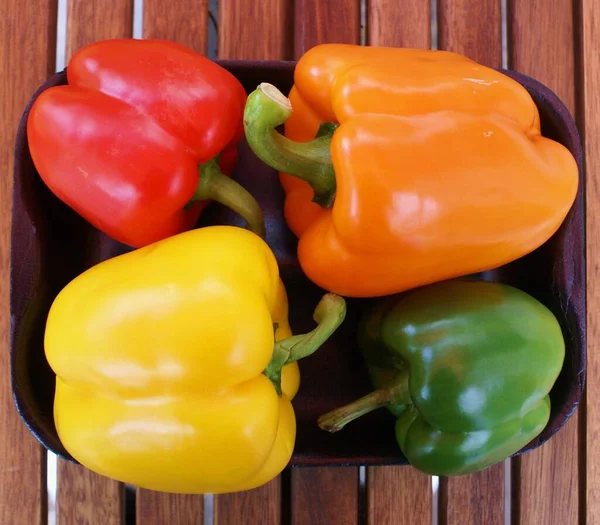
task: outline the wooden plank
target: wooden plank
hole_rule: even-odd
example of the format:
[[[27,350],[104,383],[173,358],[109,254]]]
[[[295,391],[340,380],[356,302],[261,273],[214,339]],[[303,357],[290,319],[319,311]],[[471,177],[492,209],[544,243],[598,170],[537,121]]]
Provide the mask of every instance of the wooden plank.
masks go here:
[[[71,55],[80,48],[90,43],[98,40],[131,36],[132,32],[133,8],[133,0],[96,0],[92,2],[88,0],[68,0],[66,58],[68,62]]]
[[[220,0],[219,11],[219,33],[218,54],[221,59],[252,59],[291,59],[292,37],[292,15],[291,2],[287,0],[263,0],[259,2],[249,2],[242,0]]]
[[[528,0],[511,0],[508,5],[509,37],[509,67],[534,77],[555,91],[571,111],[575,112],[573,6],[572,0],[547,0],[542,4]],[[578,413],[545,445],[525,455],[514,466],[515,478],[521,481],[513,492],[517,496],[513,504],[513,513],[517,522],[569,525],[579,523],[578,430]],[[588,210],[595,208],[588,203]]]
[[[267,60],[290,59],[292,54],[292,3],[288,0],[263,0],[259,2],[249,2],[242,0],[219,0],[219,26],[218,57],[224,59]],[[282,494],[282,477],[278,476],[270,482],[254,490],[214,496],[214,525],[226,525],[237,523],[279,524],[281,520]]]
[[[465,55],[483,64],[493,66],[500,66],[502,58],[501,17],[501,0],[439,0],[438,5],[439,48],[452,51]]]
[[[358,469],[349,467],[339,468],[321,468],[312,467],[293,469],[291,475],[291,501],[292,525],[343,523],[345,525],[351,525],[358,522]],[[334,2],[324,2],[317,0],[295,0],[294,35],[294,56],[298,58],[311,47],[323,43],[360,43],[360,0],[341,0]]]
[[[572,112],[575,112],[574,64],[573,0],[543,0],[543,2],[527,0],[509,0],[508,13],[509,67],[532,76],[554,90]]]
[[[84,467],[60,460],[58,466],[57,517],[57,524],[62,525],[122,525],[124,517],[124,486],[112,480],[94,473]]]
[[[399,523],[398,517],[403,516],[400,522],[414,525],[430,525],[432,521],[432,494],[431,477],[423,474],[411,467],[403,466],[393,467],[368,467],[367,472],[367,489],[368,525],[395,525]]]
[[[10,234],[12,195],[13,150],[16,130],[20,117],[31,95],[55,68],[55,49],[57,0],[3,0],[0,21],[0,91],[2,95],[2,110],[0,114],[0,165],[2,169],[0,180],[0,272],[2,277],[0,281],[0,334],[1,338],[0,359],[0,426],[3,436],[0,440],[0,523],[15,525],[38,525],[46,522],[47,510],[45,493],[46,489],[45,451],[31,435],[16,412],[11,390],[9,347],[9,296]]]
[[[597,401],[600,397],[600,357],[598,353],[598,345],[600,341],[600,328],[596,314],[600,300],[600,270],[597,262],[600,258],[600,189],[598,181],[600,166],[600,94],[597,85],[600,74],[600,7],[597,0],[583,0],[578,19],[581,29],[581,49],[583,57],[583,71],[578,71],[578,77],[581,83],[583,98],[583,103],[579,105],[580,113],[580,128],[585,133],[587,184],[586,188],[587,208],[587,287],[588,321],[588,363],[586,403],[587,423],[587,450],[585,456],[587,460],[586,482],[587,492],[582,499],[587,502],[587,512],[580,517],[582,522],[587,517],[587,524],[593,524],[600,515],[600,407]]]
[[[124,518],[124,485],[118,482],[92,472],[85,468],[59,460],[58,472],[57,516],[59,524],[93,524],[97,523],[120,524]],[[132,0],[98,0],[92,3],[84,0],[69,0],[67,10],[66,61],[81,47],[98,40],[131,36],[133,4]]]
[[[358,522],[358,468],[310,468],[292,469],[291,482],[291,499],[292,525],[342,523],[350,525]],[[341,0],[337,2],[321,2],[317,0],[295,0],[294,43],[294,54],[297,59],[308,49],[318,44],[330,42],[360,43],[360,2],[356,0]]]
[[[325,2],[321,0],[295,0],[295,22],[294,26],[295,38],[294,52],[295,57],[299,57],[311,47],[323,43],[360,43],[360,0],[338,0],[334,2]]]
[[[417,525],[429,525],[432,520],[432,476],[424,475],[412,467],[401,467],[368,467],[367,472],[367,520],[370,525],[393,525],[398,523],[398,516],[402,516],[402,522]],[[385,46],[429,49],[431,45],[431,0],[406,0],[402,2],[395,2],[388,0],[371,0],[368,4],[367,18],[368,22],[367,43],[374,46]]]
[[[177,0],[176,4],[162,0],[144,0],[143,33],[144,38],[156,38],[176,41],[205,55],[207,49],[208,19],[208,0]]]
[[[202,496],[194,495],[159,493],[138,489],[136,501],[136,520],[139,525],[202,525],[204,518],[204,505]]]
[[[577,435],[577,422],[572,419],[551,440],[541,447],[527,454],[513,462],[513,521],[520,524],[537,523],[551,525],[577,525],[579,521],[579,493]]]
[[[439,48],[460,53],[487,66],[500,67],[502,62],[501,7],[501,0],[438,0]],[[447,518],[447,524],[474,524],[485,523],[491,525],[502,522],[504,511],[504,469],[502,464],[470,476],[461,476],[440,480],[440,515]],[[486,499],[481,500],[477,497],[466,497],[472,494],[478,494]],[[489,517],[492,521],[485,521]]]
[[[292,525],[330,525],[335,524],[354,525],[358,523],[358,469],[351,467],[323,468],[318,467],[293,468],[291,478],[292,494],[291,509],[292,517],[291,521]]]
[[[367,18],[368,22],[367,41],[368,45],[377,46],[403,47],[427,49],[431,47],[431,0],[406,0],[402,2],[390,0],[371,0],[368,4]]]
[[[504,504],[504,464],[500,463],[478,473],[460,478],[442,479],[440,489],[440,499],[443,503],[440,510],[441,522],[447,525],[503,525],[505,513]],[[519,522],[524,524],[531,522]]]
[[[281,521],[281,507],[279,503],[281,499],[281,478],[279,477],[256,489],[244,492],[220,495],[214,499],[214,508],[213,521],[214,525],[226,525],[238,523],[269,525],[279,525]]]
[[[204,54],[206,53],[208,38],[208,0],[178,0],[176,4],[159,0],[145,0],[143,16],[143,38],[165,39],[178,42]],[[202,495],[171,494],[137,488],[136,493],[136,522],[141,525],[161,525],[165,523],[172,525],[191,525],[202,524],[204,517],[204,499]]]

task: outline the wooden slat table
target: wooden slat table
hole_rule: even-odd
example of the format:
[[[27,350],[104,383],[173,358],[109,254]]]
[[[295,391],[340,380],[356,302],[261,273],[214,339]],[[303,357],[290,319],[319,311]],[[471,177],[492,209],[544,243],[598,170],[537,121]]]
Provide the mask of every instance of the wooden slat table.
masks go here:
[[[576,117],[586,145],[587,193],[588,317],[589,365],[587,399],[562,431],[541,449],[473,476],[450,479],[433,479],[407,467],[371,467],[361,474],[358,468],[313,468],[288,470],[271,483],[253,491],[210,498],[161,494],[143,490],[125,495],[125,486],[59,460],[55,516],[57,524],[113,525],[126,523],[182,525],[203,524],[210,512],[215,524],[303,524],[350,525],[431,524],[434,518],[443,525],[575,525],[600,523],[600,411],[592,401],[600,396],[600,365],[595,353],[600,333],[595,311],[600,305],[600,241],[600,191],[597,176],[600,165],[600,90],[600,2],[596,0],[391,0],[181,0],[170,2],[158,0],[108,0],[66,0],[66,46],[57,53],[57,14],[65,5],[57,0],[3,0],[0,21],[0,149],[2,216],[0,244],[2,270],[0,315],[2,335],[0,403],[0,525],[46,525],[50,507],[47,496],[47,455],[27,431],[15,411],[10,390],[8,347],[8,274],[13,142],[18,119],[31,93],[57,66],[56,59],[68,58],[78,47],[95,40],[120,36],[157,37],[177,40],[202,52],[228,59],[294,59],[316,43],[329,41],[426,48],[434,46],[459,52],[490,66],[507,66],[532,75],[556,91]],[[215,43],[209,42],[213,21],[218,29]]]

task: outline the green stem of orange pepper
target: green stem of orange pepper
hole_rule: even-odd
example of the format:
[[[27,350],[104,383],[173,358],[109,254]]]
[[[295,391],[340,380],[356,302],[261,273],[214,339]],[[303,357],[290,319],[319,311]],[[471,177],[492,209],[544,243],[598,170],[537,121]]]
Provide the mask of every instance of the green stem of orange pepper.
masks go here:
[[[281,135],[275,129],[286,121],[292,113],[291,102],[275,86],[262,82],[248,98],[244,113],[244,127],[247,140],[254,153],[264,162],[276,170],[295,176],[309,183],[314,191],[314,201],[323,207],[330,208],[334,200],[336,189],[336,180],[330,154],[331,137],[337,126],[331,123],[322,125],[314,140],[307,142],[295,142]]]

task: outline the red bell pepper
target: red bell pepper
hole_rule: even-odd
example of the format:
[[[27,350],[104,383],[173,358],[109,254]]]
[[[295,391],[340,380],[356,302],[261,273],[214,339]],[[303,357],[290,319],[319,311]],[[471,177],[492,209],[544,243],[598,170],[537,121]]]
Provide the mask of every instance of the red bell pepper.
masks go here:
[[[48,88],[34,102],[27,123],[29,146],[36,169],[52,192],[97,228],[117,241],[137,248],[192,228],[209,200],[218,200],[243,216],[253,231],[264,237],[264,220],[259,206],[249,193],[220,170],[230,174],[237,157],[237,143],[243,135],[242,115],[247,94],[240,82],[229,72],[214,62],[179,44],[157,40],[116,39],[97,42],[80,49],[67,65],[67,85]]]

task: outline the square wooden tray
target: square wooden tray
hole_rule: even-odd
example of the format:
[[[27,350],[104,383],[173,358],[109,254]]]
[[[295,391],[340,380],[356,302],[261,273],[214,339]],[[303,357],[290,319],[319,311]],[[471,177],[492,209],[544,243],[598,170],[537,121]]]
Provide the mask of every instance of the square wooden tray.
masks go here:
[[[63,457],[72,460],[58,439],[53,420],[54,377],[44,357],[43,337],[46,315],[55,296],[70,280],[94,264],[129,250],[96,230],[54,196],[42,182],[33,165],[28,148],[25,126],[30,104],[22,117],[16,141],[12,225],[11,280],[11,365],[13,394],[18,411],[30,430],[46,448]],[[521,452],[537,447],[551,437],[566,421],[578,405],[584,386],[586,359],[586,325],[584,184],[581,147],[576,126],[566,107],[549,89],[529,77],[506,71],[528,89],[540,109],[543,134],[565,145],[577,159],[580,170],[580,187],[576,201],[559,231],[538,250],[513,263],[477,276],[484,279],[505,282],[528,292],[549,307],[560,321],[566,343],[566,358],[563,369],[551,393],[552,408],[551,419],[544,431]],[[392,416],[384,410],[377,411],[355,422],[342,432],[332,435],[320,430],[316,423],[317,416],[370,391],[367,375],[357,349],[354,336],[358,317],[369,300],[349,300],[346,322],[330,341],[314,355],[302,362],[300,391],[294,402],[297,418],[297,440],[291,465],[373,465],[406,463],[395,442]],[[295,255],[296,241],[282,218],[283,194],[276,172],[257,160],[246,144],[241,143],[239,161],[233,176],[251,192],[263,208],[267,225],[267,241],[277,257],[289,295],[291,328],[297,333],[313,329],[312,312],[323,291],[310,283],[301,272]],[[262,81],[272,82],[286,94],[292,85],[295,62],[217,61],[239,78],[249,93]],[[212,204],[201,219],[199,225],[222,223],[242,225],[239,217],[217,204]],[[67,83],[63,72],[50,77],[32,98],[48,87]]]

